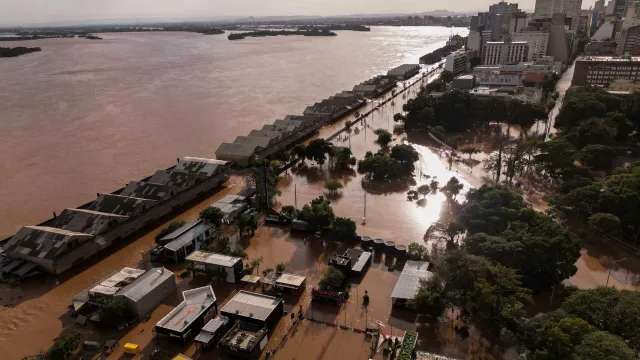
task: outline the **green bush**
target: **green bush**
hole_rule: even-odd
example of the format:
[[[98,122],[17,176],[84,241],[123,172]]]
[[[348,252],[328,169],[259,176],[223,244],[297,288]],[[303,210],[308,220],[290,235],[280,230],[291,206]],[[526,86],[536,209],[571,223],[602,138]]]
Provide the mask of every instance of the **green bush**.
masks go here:
[[[414,350],[417,338],[417,333],[413,331],[407,331],[404,336],[403,340],[397,360],[411,360],[413,351]]]

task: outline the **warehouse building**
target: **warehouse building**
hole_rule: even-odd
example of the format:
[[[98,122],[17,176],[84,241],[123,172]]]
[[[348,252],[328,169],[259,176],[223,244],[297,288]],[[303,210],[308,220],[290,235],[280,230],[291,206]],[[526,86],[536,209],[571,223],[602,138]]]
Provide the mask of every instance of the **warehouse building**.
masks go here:
[[[76,312],[86,305],[91,305],[101,308],[109,304],[113,301],[123,301],[137,318],[141,318],[150,313],[170,295],[176,290],[176,285],[174,273],[162,267],[154,268],[147,271],[125,267],[121,270],[89,288],[82,293],[73,298],[73,307]]]
[[[183,291],[183,296],[184,300],[157,323],[154,329],[158,337],[184,345],[191,339],[198,335],[205,325],[217,315],[217,302],[216,297],[211,286],[206,286],[189,290]]]
[[[214,348],[223,335],[229,330],[231,323],[227,317],[223,316],[217,316],[206,324],[198,335],[194,340],[197,343],[201,345],[203,349],[208,350]]]
[[[404,64],[388,71],[387,76],[394,78],[399,81],[407,80],[414,76],[418,74],[420,70],[420,65],[416,64]]]

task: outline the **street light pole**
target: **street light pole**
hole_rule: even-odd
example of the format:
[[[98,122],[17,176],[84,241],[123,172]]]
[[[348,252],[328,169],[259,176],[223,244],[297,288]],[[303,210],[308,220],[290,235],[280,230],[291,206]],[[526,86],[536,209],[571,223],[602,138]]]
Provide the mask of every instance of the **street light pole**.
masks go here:
[[[612,266],[609,269],[607,278],[606,282],[605,287],[608,287],[608,283],[612,269],[613,269],[613,265],[619,262],[626,260],[626,258],[625,258],[618,260],[611,263]]]

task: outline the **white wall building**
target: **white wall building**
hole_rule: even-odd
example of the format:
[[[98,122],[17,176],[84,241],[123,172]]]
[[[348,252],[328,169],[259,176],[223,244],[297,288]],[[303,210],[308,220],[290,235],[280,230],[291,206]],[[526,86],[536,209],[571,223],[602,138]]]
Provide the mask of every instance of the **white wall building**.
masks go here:
[[[481,54],[483,40],[480,32],[476,31],[470,31],[468,35],[467,42],[467,49],[471,50],[475,50],[478,51],[478,54]]]
[[[549,32],[542,30],[530,31],[525,31],[513,34],[513,41],[527,42],[529,48],[528,51],[527,61],[535,61],[546,56],[547,55],[547,51],[549,36]]]
[[[473,72],[476,86],[485,87],[520,86],[530,85],[534,85],[543,81],[545,75],[552,73],[554,69],[553,65],[545,65],[529,63],[522,63],[514,65],[480,66],[475,67]]]
[[[485,43],[482,56],[482,64],[487,65],[516,64],[525,61],[528,56],[528,43],[523,41],[514,41],[512,42],[489,42]]]

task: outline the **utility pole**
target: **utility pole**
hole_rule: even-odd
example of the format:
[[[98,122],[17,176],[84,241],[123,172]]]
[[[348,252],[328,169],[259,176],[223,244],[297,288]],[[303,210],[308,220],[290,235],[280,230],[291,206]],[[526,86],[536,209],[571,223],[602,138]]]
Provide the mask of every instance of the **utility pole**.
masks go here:
[[[297,210],[297,184],[294,184],[294,205]]]
[[[264,185],[264,197],[265,207],[265,211],[268,211],[270,207],[269,204],[268,196],[267,183],[268,180],[267,175],[267,160],[265,159],[263,163],[263,177],[264,177],[263,181]]]
[[[365,225],[366,225],[366,219],[367,201],[366,196],[367,194],[365,190],[364,195],[364,211],[362,224]]]

